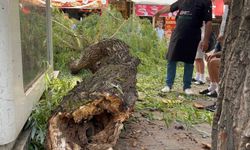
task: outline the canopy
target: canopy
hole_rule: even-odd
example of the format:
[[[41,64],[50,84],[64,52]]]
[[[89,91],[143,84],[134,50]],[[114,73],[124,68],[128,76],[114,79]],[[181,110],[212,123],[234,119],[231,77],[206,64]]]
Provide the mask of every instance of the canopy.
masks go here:
[[[131,0],[137,4],[141,4],[156,5],[169,5],[177,1],[178,0]]]
[[[163,5],[169,5],[177,1],[178,0],[132,0],[136,5],[136,12],[137,16],[153,16],[157,11],[161,9]],[[224,4],[223,0],[214,0],[213,3],[213,14],[216,16],[222,16],[222,15],[224,11]]]
[[[52,6],[62,8],[67,8],[84,9],[99,9],[103,7],[106,7],[108,4],[108,0],[52,0]]]

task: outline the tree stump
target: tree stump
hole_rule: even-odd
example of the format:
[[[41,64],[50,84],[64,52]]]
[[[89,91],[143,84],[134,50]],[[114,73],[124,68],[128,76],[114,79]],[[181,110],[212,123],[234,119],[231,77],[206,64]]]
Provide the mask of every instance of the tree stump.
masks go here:
[[[122,41],[115,39],[108,39],[88,47],[85,53],[82,57],[81,61],[78,61],[79,68],[87,68],[89,69],[95,66],[93,72],[95,72],[92,76],[84,80],[73,88],[64,98],[49,120],[46,145],[47,149],[54,150],[64,149],[69,150],[85,149],[88,150],[105,150],[111,148],[115,145],[123,126],[123,122],[128,119],[133,110],[134,104],[137,99],[136,84],[136,79],[137,67],[139,64],[139,59],[132,57],[129,53],[129,47]]]

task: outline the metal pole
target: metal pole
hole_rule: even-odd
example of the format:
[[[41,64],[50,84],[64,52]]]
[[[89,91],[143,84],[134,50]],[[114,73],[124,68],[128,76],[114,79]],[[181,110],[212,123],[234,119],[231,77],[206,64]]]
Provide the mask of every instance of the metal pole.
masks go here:
[[[52,22],[51,18],[52,20],[51,15],[51,2],[50,0],[46,0],[46,11],[47,27],[47,49],[48,57],[48,61],[51,66],[52,68],[53,66],[53,48],[52,33]]]
[[[131,32],[133,32],[133,27],[134,29],[133,25],[134,27],[135,15],[135,3],[133,1],[132,4],[133,2],[132,7],[132,14],[131,27]]]

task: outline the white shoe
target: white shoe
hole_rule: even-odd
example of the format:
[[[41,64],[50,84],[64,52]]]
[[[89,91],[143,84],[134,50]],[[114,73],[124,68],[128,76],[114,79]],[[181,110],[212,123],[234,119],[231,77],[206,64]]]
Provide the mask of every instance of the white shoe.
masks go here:
[[[197,85],[201,85],[205,84],[205,82],[200,80],[197,81],[193,83]]]
[[[171,91],[170,87],[168,86],[166,86],[160,91],[166,93]]]
[[[186,95],[193,95],[194,93],[190,88],[189,89],[185,89],[185,91],[184,91]]]

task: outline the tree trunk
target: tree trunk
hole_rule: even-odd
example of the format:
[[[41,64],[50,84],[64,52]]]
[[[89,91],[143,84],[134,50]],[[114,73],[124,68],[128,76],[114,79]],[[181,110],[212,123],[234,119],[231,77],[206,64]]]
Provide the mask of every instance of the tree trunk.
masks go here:
[[[250,150],[250,0],[232,0],[231,7],[229,13],[229,20],[227,28],[225,41],[225,45],[223,49],[223,56],[221,62],[221,79],[219,96],[217,104],[218,108],[214,118],[212,136],[212,150]]]
[[[136,79],[137,67],[139,63],[139,60],[129,55],[129,50],[127,45],[119,40],[111,39],[102,41],[94,45],[90,46],[83,57],[85,59],[81,64],[89,64],[87,66],[95,66],[97,62],[100,62],[98,67],[96,67],[95,72],[90,78],[85,79],[71,90],[64,98],[60,105],[55,111],[49,121],[47,137],[47,149],[54,150],[64,149],[69,150],[85,149],[90,150],[107,150],[115,145],[123,125],[122,123],[128,118],[133,110],[133,107],[137,99],[136,84]]]
[[[85,49],[84,52],[79,60],[75,61],[73,61],[70,65],[70,69],[72,74],[76,74],[82,69],[88,69],[90,70],[94,73],[100,68],[109,64],[120,64],[131,61],[132,58],[129,54],[129,46],[123,42],[117,39],[112,39],[108,40],[104,40],[96,44],[94,44]]]

